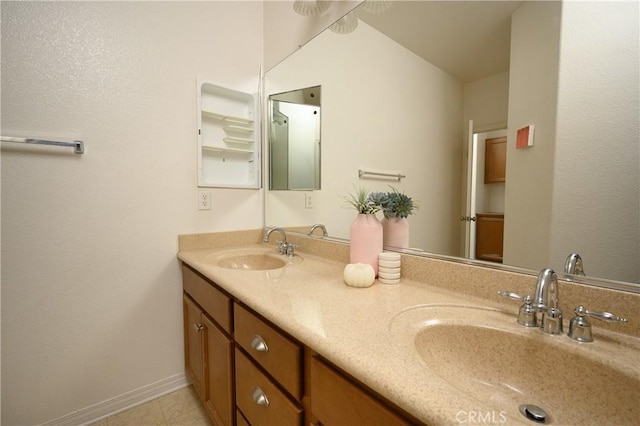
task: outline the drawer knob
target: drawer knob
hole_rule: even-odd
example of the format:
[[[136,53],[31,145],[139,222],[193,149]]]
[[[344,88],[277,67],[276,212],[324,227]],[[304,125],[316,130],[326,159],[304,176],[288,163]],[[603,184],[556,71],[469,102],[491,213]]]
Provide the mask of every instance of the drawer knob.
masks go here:
[[[203,326],[202,324],[194,323],[193,325],[196,332],[198,332],[198,333],[202,331],[204,327]]]
[[[258,405],[264,406],[268,406],[269,405],[269,401],[263,390],[258,386],[256,386],[253,392],[252,397],[253,401]]]
[[[251,341],[251,347],[255,350],[259,352],[268,352],[269,349],[266,343],[263,338],[259,335],[254,335]]]

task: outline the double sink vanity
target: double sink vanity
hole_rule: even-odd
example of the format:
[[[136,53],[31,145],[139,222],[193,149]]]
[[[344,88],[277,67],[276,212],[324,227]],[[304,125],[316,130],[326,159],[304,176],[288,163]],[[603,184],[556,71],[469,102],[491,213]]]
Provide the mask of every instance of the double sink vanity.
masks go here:
[[[243,231],[179,236],[179,258],[182,262],[185,315],[185,353],[187,372],[214,423],[264,425],[424,424],[431,425],[472,424],[602,424],[631,425],[640,424],[640,294],[587,286],[559,280],[559,306],[564,311],[566,329],[576,307],[613,312],[628,319],[627,324],[593,321],[593,342],[587,343],[518,324],[518,304],[497,295],[499,291],[533,295],[537,279],[531,275],[403,254],[401,284],[394,285],[378,284],[362,289],[345,286],[342,272],[349,259],[349,245],[318,237],[288,236],[297,247],[294,256],[281,255],[274,243],[262,243],[264,230]]]

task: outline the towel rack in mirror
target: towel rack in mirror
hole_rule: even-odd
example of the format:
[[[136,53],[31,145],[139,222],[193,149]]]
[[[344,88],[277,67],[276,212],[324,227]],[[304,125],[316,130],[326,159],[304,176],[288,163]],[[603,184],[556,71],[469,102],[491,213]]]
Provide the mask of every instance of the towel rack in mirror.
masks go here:
[[[371,177],[391,178],[397,180],[399,183],[401,180],[407,176],[401,173],[390,173],[376,172],[364,170],[360,169],[359,171],[358,169],[358,176],[359,178],[368,177],[373,176]]]

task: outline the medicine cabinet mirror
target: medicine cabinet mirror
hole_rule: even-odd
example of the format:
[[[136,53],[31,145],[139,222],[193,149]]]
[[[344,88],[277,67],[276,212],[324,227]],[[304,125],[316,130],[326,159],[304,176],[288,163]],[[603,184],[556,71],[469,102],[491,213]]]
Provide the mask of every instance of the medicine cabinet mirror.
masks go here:
[[[315,86],[308,88],[270,95],[269,100],[269,190],[320,190],[320,159],[321,97],[321,86]]]

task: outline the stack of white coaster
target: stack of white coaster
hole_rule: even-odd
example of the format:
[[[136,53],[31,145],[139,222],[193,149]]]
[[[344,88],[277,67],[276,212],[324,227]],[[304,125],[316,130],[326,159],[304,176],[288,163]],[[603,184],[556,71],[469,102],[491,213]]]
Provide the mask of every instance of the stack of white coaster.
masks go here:
[[[400,283],[401,265],[401,257],[400,253],[387,252],[383,252],[378,254],[378,279],[380,283],[387,284],[396,284]]]

